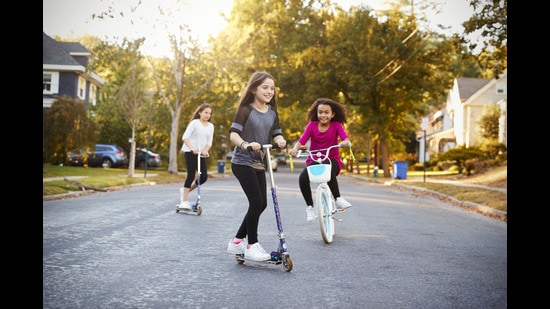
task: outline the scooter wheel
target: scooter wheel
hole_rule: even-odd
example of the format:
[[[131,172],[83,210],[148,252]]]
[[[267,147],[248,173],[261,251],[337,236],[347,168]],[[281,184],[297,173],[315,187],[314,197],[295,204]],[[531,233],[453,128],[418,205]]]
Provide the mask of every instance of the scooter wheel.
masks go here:
[[[198,206],[196,210],[197,215],[201,215],[202,213],[202,207],[200,206]]]
[[[237,264],[239,264],[239,265],[244,263],[245,262],[244,259],[244,254],[239,254],[235,255],[235,256]]]
[[[283,269],[287,272],[290,272],[292,270],[293,266],[292,260],[291,259],[288,254],[287,255],[283,255],[283,259],[282,257],[283,262],[282,265],[283,265]]]

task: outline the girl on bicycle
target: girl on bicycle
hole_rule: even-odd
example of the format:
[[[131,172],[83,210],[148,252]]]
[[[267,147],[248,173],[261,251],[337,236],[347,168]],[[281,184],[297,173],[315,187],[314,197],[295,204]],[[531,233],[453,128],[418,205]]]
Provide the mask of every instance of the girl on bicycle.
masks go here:
[[[305,149],[308,141],[310,142],[309,150],[313,150],[324,149],[339,144],[343,147],[347,147],[351,144],[350,140],[343,126],[346,122],[345,110],[344,106],[333,100],[325,98],[318,98],[311,106],[308,113],[308,123],[302,135],[289,153],[295,158],[298,149]],[[342,167],[339,149],[334,147],[329,153],[329,158],[332,163],[331,178],[328,184],[336,201],[336,208],[339,210],[344,210],[352,206],[350,203],[340,196],[339,186],[336,178],[339,174]],[[309,177],[305,167],[299,176],[299,184],[302,195],[306,203],[306,209],[307,221],[311,221],[315,219],[316,215],[313,207],[313,200]],[[312,164],[318,164],[309,157],[306,158],[306,166]]]

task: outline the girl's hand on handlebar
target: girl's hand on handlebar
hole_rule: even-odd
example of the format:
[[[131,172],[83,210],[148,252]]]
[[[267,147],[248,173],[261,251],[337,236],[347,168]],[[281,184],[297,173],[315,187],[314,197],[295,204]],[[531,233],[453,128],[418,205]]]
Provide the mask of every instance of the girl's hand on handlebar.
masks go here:
[[[289,152],[291,156],[296,157],[298,152],[295,148],[291,148]],[[303,146],[298,147],[300,150],[305,149],[307,149],[307,147],[302,145]]]
[[[251,142],[247,144],[247,148],[245,149],[250,150],[257,151],[261,150],[262,146],[262,145],[257,142]]]
[[[348,141],[344,141],[339,143],[340,148],[349,147],[351,147],[352,143]]]
[[[277,148],[282,149],[286,148],[286,140],[281,140],[281,141],[274,143],[273,146]]]

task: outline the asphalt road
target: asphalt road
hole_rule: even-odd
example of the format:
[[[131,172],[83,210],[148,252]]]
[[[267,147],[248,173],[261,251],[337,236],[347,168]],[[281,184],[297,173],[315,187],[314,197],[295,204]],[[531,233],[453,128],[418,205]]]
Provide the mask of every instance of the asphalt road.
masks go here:
[[[339,217],[333,244],[323,244],[317,222],[306,222],[304,204],[297,185],[298,171],[281,170],[275,174],[277,198],[289,253],[294,265],[291,272],[284,271],[282,266],[250,262],[240,265],[226,251],[227,242],[235,233],[247,208],[246,198],[234,176],[212,177],[202,187],[203,212],[201,217],[174,212],[180,184],[132,187],[112,192],[97,192],[89,195],[61,200],[43,201],[43,308],[507,308],[507,223],[457,207],[430,196],[401,188],[344,176],[339,177],[342,195],[354,205]],[[267,251],[276,250],[278,239],[272,201],[269,194],[269,204],[260,221],[259,240]]]

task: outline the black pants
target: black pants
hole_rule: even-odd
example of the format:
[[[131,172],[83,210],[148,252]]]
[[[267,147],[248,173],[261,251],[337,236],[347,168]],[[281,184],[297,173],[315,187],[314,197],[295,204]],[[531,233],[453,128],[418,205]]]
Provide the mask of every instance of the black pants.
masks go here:
[[[185,188],[190,188],[195,178],[196,173],[198,165],[197,156],[199,156],[194,154],[190,151],[188,152],[184,152],[184,157],[186,161],[187,175],[184,185]],[[207,173],[206,158],[201,158],[201,174],[199,179],[197,179],[196,183],[199,184],[198,181],[202,184],[206,182],[208,177]]]
[[[243,219],[241,224],[235,236],[237,238],[243,238],[247,237],[249,245],[258,242],[258,227],[260,216],[267,206],[266,176],[265,171],[258,171],[249,166],[233,164],[231,168],[233,173],[238,180],[247,198],[249,203],[247,212]]]
[[[307,206],[313,206],[312,189],[311,191],[309,176],[306,168],[305,167],[299,176],[299,184],[301,192],[305,201]],[[331,169],[331,178],[328,184],[330,188],[335,199],[340,197],[339,185],[336,178],[340,171],[338,163],[335,159],[331,159],[332,166]],[[320,164],[315,162],[312,162],[308,165]]]

